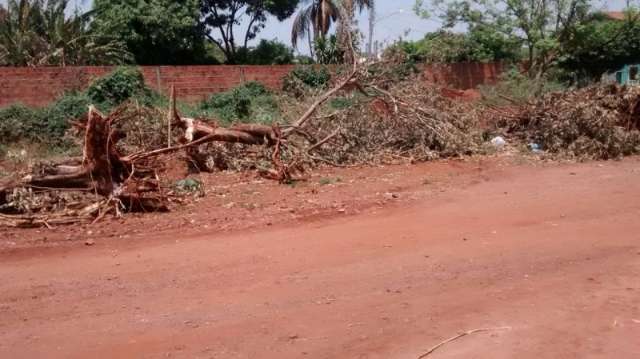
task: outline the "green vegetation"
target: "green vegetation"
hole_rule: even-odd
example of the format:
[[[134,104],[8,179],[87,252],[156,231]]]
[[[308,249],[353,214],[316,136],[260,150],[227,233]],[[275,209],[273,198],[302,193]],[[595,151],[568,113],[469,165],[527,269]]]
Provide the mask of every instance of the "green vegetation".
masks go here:
[[[124,43],[111,37],[109,33],[99,33],[93,30],[91,26],[93,17],[97,14],[92,12],[82,13],[76,11],[67,16],[69,0],[8,0],[6,7],[0,3],[0,66],[89,65],[118,64],[130,61],[131,57]]]
[[[95,18],[91,26],[96,33],[114,37],[125,44],[130,52],[134,55],[136,64],[145,65],[172,64],[194,64],[215,63],[213,57],[208,54],[205,45],[205,36],[204,27],[200,22],[199,0],[185,0],[181,1],[165,0],[94,0]]]
[[[314,51],[317,62],[321,64],[339,64],[344,62],[345,58],[345,53],[343,49],[339,46],[339,41],[337,35],[332,35],[328,37],[320,37],[314,41],[313,46]]]
[[[319,40],[325,40],[333,23],[338,22],[340,18],[340,13],[339,6],[344,5],[346,14],[354,18],[356,7],[361,11],[366,8],[371,10],[374,6],[374,0],[311,0],[307,6],[302,8],[295,16],[291,33],[291,42],[296,48],[299,40],[308,40],[310,47]],[[318,61],[322,64],[327,62]]]
[[[324,177],[320,179],[318,183],[322,186],[334,184],[342,182],[342,178],[338,177],[334,178],[328,177]]]
[[[335,110],[342,110],[346,109],[351,106],[354,105],[355,101],[353,98],[347,97],[338,97],[331,99],[329,102],[329,107]]]
[[[433,63],[470,62],[517,61],[520,55],[520,47],[519,43],[508,37],[487,27],[477,27],[466,33],[455,33],[444,30],[427,34],[423,39],[416,41],[401,41],[394,46],[405,53],[408,60],[414,63],[424,62]]]
[[[494,85],[486,85],[480,86],[480,92],[482,93],[483,101],[488,104],[495,105],[520,105],[525,104],[538,97],[545,94],[566,89],[566,85],[559,81],[552,79],[532,79],[524,74],[520,69],[515,67],[501,75],[499,81]]]
[[[439,17],[447,30],[459,25],[464,25],[468,27],[471,33],[479,29],[490,34],[489,39],[494,39],[496,33],[518,44],[518,48],[522,48],[525,52],[524,59],[528,65],[528,72],[530,77],[541,78],[554,67],[561,49],[568,39],[570,39],[576,28],[587,19],[592,8],[591,1],[587,0],[551,0],[547,1],[531,0],[458,0],[454,1],[440,0],[434,0],[427,2],[423,0],[416,0],[414,9],[416,13],[424,17],[435,15]]]
[[[618,70],[625,65],[637,63],[640,58],[640,14],[633,9],[626,14],[626,18],[621,21],[613,21],[603,14],[597,13],[590,15],[588,19],[575,28],[573,35],[563,44],[561,54],[558,60],[558,66],[564,73],[564,78],[580,84],[587,83],[600,78],[602,74]]]
[[[289,75],[294,77],[300,80],[304,84],[312,88],[326,88],[329,83],[331,79],[331,75],[327,67],[323,66],[319,67],[307,66],[303,66],[301,67],[296,67]]]
[[[326,67],[316,67],[309,65],[302,66],[298,66],[292,71],[284,77],[282,90],[286,93],[297,98],[302,98],[308,93],[310,89],[325,89],[328,85],[331,79],[331,75],[329,71]]]
[[[110,74],[93,82],[86,91],[86,95],[98,108],[106,110],[118,105],[131,98],[135,98],[143,105],[152,105],[161,101],[160,96],[145,85],[142,73],[136,67],[119,67]]]
[[[237,55],[237,62],[250,65],[274,65],[291,64],[294,60],[295,57],[292,49],[277,40],[266,40],[262,39],[256,47],[252,48],[250,47],[239,49]]]
[[[234,64],[241,63],[243,49],[249,49],[249,41],[255,39],[257,35],[265,26],[268,16],[272,16],[281,21],[291,16],[300,2],[299,0],[258,1],[250,0],[201,0],[200,5],[200,16],[206,37],[224,53],[227,63]]]
[[[200,105],[200,110],[206,113],[211,113],[218,119],[226,123],[239,122],[266,123],[275,123],[280,116],[280,112],[276,101],[272,93],[261,84],[256,82],[248,82],[240,86],[225,92],[214,94]]]
[[[92,83],[85,92],[69,92],[50,105],[43,108],[31,108],[19,104],[0,109],[0,134],[6,143],[27,142],[48,145],[57,148],[64,149],[70,145],[69,140],[64,136],[69,128],[69,121],[83,116],[91,103],[103,111],[108,111],[114,107],[132,98],[136,98],[141,104],[152,104],[162,101],[161,97],[145,86],[140,71],[135,68],[117,68],[114,72]]]

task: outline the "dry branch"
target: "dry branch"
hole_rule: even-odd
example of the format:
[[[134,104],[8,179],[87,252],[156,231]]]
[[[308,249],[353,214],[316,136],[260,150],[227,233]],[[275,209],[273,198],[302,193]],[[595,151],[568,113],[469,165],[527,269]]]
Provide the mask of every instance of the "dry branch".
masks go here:
[[[441,342],[434,346],[424,353],[420,355],[417,359],[421,359],[425,358],[434,352],[441,347],[449,343],[466,336],[471,335],[475,333],[492,331],[505,330],[511,330],[511,327],[500,327],[496,328],[486,328],[476,329],[461,333],[448,339]]]

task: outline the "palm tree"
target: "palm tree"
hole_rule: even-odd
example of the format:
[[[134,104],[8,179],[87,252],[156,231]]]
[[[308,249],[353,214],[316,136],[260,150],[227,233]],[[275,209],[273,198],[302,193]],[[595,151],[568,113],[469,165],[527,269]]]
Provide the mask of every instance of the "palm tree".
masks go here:
[[[25,66],[60,65],[113,64],[129,62],[131,56],[123,43],[104,36],[99,36],[91,32],[89,25],[94,12],[81,13],[77,12],[68,17],[64,14],[70,0],[9,0],[5,9],[0,6],[0,65]]]
[[[291,38],[293,47],[297,47],[298,40],[306,37],[310,39],[312,34],[314,41],[321,38],[324,39],[328,33],[332,24],[339,20],[340,16],[339,6],[343,5],[347,15],[353,18],[356,8],[360,11],[366,8],[371,9],[374,5],[374,0],[311,0],[310,4],[302,8],[295,17],[293,22]]]
[[[92,33],[89,28],[92,17],[96,14],[96,10],[81,13],[77,11],[70,17],[64,16],[69,0],[49,0],[43,13],[42,25],[44,29],[42,35],[47,45],[45,53],[39,61],[38,65],[57,64],[62,66],[69,65],[98,64],[108,64],[128,62],[132,58],[122,42]]]
[[[312,0],[310,4],[300,10],[294,19],[292,27],[292,46],[297,47],[298,39],[310,37],[313,32],[313,38],[317,39],[326,35],[329,31],[331,24],[337,20],[339,16],[339,11],[334,0]]]
[[[0,16],[0,56],[1,64],[6,65],[32,65],[38,51],[42,49],[43,45],[38,36],[36,29],[32,26],[34,19],[38,17],[38,8],[37,3],[33,4],[27,0],[9,0],[7,4],[7,8],[2,8],[2,16]]]

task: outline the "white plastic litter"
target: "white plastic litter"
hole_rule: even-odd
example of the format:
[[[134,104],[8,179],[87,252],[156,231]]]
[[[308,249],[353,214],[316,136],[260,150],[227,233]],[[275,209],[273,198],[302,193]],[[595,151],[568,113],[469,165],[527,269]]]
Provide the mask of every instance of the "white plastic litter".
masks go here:
[[[506,141],[503,137],[499,136],[492,138],[491,143],[492,145],[497,148],[502,148],[505,146],[507,142]]]

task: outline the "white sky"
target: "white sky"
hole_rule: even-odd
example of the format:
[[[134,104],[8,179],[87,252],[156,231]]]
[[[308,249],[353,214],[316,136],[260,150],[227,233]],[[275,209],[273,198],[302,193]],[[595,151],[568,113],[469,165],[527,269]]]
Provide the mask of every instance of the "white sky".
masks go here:
[[[439,26],[437,19],[429,20],[422,19],[415,15],[412,10],[414,0],[376,0],[378,22],[375,28],[376,32],[373,39],[382,42],[392,42],[401,37],[413,40],[421,38],[425,33],[436,30]],[[269,19],[266,28],[260,32],[254,42],[264,39],[276,39],[290,46],[290,31],[293,17],[280,23],[275,19]],[[626,0],[595,0],[595,6],[604,10],[620,10],[626,5]],[[362,33],[368,34],[368,15],[365,11],[359,15],[357,20]],[[92,0],[73,0],[70,2],[89,9]],[[300,41],[300,51],[304,53],[308,51],[304,41]],[[7,0],[0,0],[1,4],[6,4]],[[633,2],[640,2],[639,0]]]

